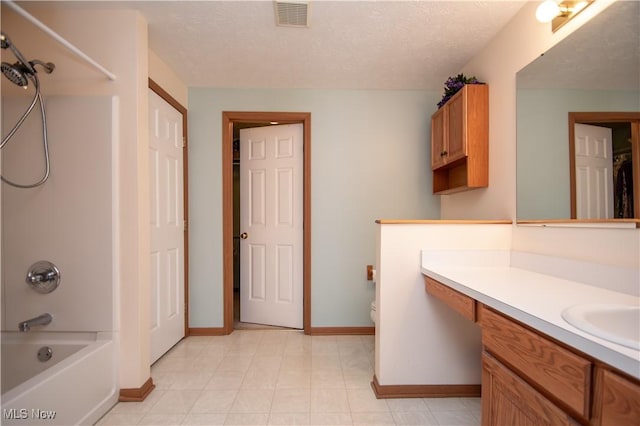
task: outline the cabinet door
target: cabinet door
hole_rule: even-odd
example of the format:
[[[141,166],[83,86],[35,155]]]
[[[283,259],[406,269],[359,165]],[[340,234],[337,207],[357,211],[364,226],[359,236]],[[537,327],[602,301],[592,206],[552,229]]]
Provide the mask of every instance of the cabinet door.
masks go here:
[[[522,379],[486,352],[483,352],[482,359],[483,373],[482,382],[482,426],[493,426],[516,425],[522,426],[551,425],[557,426],[564,425],[577,425],[578,423],[529,385]]]
[[[446,149],[445,139],[446,137],[445,133],[446,113],[446,107],[443,107],[433,115],[431,121],[431,129],[432,133],[431,138],[431,149],[432,169],[435,169],[445,164],[445,155],[444,153]]]
[[[589,418],[589,401],[592,366],[590,361],[560,346],[541,335],[522,326],[511,319],[488,309],[483,309],[482,316],[482,338],[483,344],[487,351],[493,354],[519,372],[519,375],[540,388],[544,389],[558,401],[567,407],[574,410],[576,414],[585,418]]]
[[[446,158],[446,162],[452,162],[467,155],[467,134],[466,111],[467,98],[466,91],[462,90],[458,94],[450,99],[446,106],[448,109],[448,121],[447,125],[448,135],[448,145],[446,148],[447,153]]]
[[[640,385],[632,382],[608,370],[598,368],[596,375],[596,380],[600,383],[596,388],[594,399],[594,415],[595,419],[594,424],[598,426],[613,426],[638,424],[640,417]]]

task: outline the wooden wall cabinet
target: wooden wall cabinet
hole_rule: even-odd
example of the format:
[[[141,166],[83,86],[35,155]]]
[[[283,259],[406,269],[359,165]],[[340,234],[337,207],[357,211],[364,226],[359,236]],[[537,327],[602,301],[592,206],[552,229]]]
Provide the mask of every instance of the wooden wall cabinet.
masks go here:
[[[488,137],[489,119],[488,86],[484,84],[471,84],[465,86],[458,92],[442,107],[431,116],[431,152],[433,176],[433,192],[437,194],[445,194],[488,186]]]

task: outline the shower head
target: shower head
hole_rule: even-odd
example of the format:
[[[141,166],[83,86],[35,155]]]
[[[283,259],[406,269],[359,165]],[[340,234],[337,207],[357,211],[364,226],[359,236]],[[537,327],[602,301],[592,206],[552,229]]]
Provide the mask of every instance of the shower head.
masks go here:
[[[33,80],[34,84],[38,85],[36,73],[35,65],[40,65],[46,73],[50,73],[54,70],[55,66],[53,63],[48,62],[48,63],[35,59],[31,61],[27,61],[17,48],[13,44],[9,38],[2,32],[0,32],[0,46],[3,50],[9,48],[18,60],[19,61],[13,64],[5,62],[1,62],[1,71],[11,82],[26,89],[28,85],[29,77]]]
[[[14,64],[10,64],[6,62],[2,62],[0,67],[2,72],[8,80],[19,86],[20,86],[26,89],[28,85],[28,81],[27,76],[28,71],[21,63],[17,62]]]
[[[21,64],[26,68],[29,73],[34,74],[36,72],[32,65],[28,62],[17,48],[13,44],[9,38],[2,31],[0,34],[0,47],[3,49],[9,48]]]

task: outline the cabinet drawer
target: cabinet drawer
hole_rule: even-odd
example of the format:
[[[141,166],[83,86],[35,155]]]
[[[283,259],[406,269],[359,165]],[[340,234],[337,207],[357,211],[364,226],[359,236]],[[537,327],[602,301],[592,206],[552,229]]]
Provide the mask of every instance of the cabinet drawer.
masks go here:
[[[482,338],[484,347],[497,358],[509,365],[534,385],[552,395],[556,396],[557,400],[584,419],[589,419],[589,412],[591,376],[591,362],[569,351],[538,334],[531,331],[509,319],[488,309],[483,309],[481,318]]]
[[[439,299],[466,318],[476,323],[476,301],[473,299],[429,277],[424,276],[426,292]]]

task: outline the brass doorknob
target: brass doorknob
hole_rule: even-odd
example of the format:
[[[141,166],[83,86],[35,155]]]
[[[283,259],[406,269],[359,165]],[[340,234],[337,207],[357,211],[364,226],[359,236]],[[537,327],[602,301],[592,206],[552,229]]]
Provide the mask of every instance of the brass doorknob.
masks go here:
[[[248,234],[246,232],[242,232],[244,233],[241,233],[240,238],[242,239],[246,239],[248,238]]]

